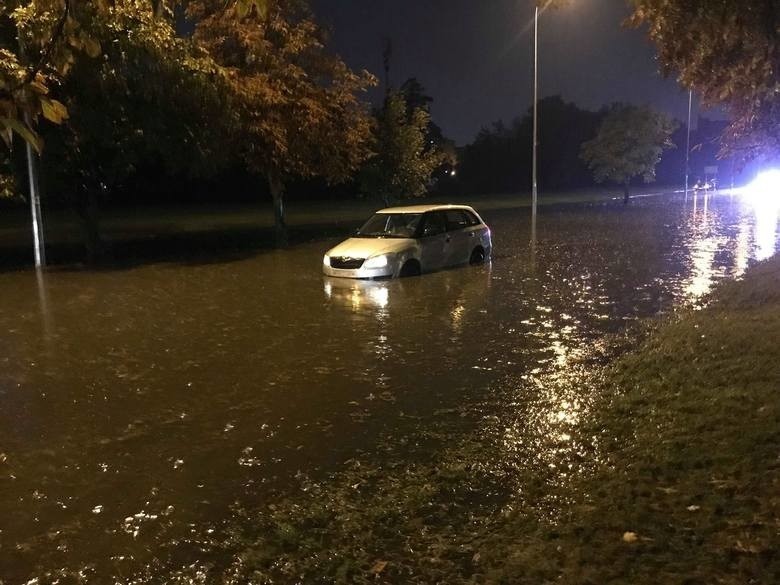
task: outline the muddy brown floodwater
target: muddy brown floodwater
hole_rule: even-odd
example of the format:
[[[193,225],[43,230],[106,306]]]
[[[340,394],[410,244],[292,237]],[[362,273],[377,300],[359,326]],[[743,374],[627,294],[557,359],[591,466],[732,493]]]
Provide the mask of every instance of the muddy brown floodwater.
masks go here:
[[[484,213],[493,230],[495,251],[492,263],[391,282],[356,282],[324,279],[320,272],[321,255],[334,241],[319,241],[238,261],[203,265],[167,263],[103,272],[55,271],[38,280],[33,272],[0,273],[0,583],[41,582],[125,582],[153,565],[161,548],[181,566],[198,562],[203,552],[187,544],[223,527],[234,507],[250,507],[282,497],[300,475],[316,477],[369,450],[380,435],[399,441],[437,412],[451,408],[511,376],[526,376],[561,369],[605,335],[623,329],[628,322],[698,301],[720,278],[741,276],[750,263],[775,253],[778,210],[757,210],[735,195],[691,196],[671,195],[620,203],[546,208],[540,213],[535,244],[531,245],[527,209]],[[553,420],[576,424],[576,398],[511,429],[519,436]]]

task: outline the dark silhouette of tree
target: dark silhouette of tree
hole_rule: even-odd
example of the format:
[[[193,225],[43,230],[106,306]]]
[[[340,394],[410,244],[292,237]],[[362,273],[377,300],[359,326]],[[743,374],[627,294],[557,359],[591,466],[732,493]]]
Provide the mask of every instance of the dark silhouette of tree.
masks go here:
[[[433,178],[437,180],[449,175],[457,166],[457,153],[454,141],[445,137],[441,129],[431,118],[431,107],[435,99],[427,94],[424,87],[417,78],[412,77],[406,80],[401,86],[399,92],[403,97],[407,105],[407,119],[410,124],[416,110],[422,110],[428,114],[428,122],[425,135],[425,150],[431,150],[436,149],[444,154],[441,165],[433,173]]]
[[[460,156],[459,181],[463,189],[472,193],[516,192],[530,188],[531,141],[532,129],[532,111],[530,108],[522,119],[517,119],[509,126],[500,121],[480,131],[473,143],[463,148]],[[540,186],[550,190],[578,187],[592,184],[592,176],[579,156],[580,147],[583,142],[593,137],[603,114],[584,110],[563,100],[558,96],[550,96],[539,101],[539,116],[545,123],[541,125],[539,138],[540,150],[539,168]]]
[[[582,158],[592,170],[597,183],[608,181],[624,186],[624,203],[629,201],[629,187],[632,179],[641,176],[647,184],[655,179],[655,170],[664,149],[674,148],[671,137],[676,125],[668,116],[648,108],[620,104],[616,104],[611,107],[601,123],[595,138],[582,144],[581,153]]]
[[[427,192],[433,172],[441,165],[445,157],[444,153],[434,145],[429,144],[426,136],[429,120],[429,113],[421,108],[411,111],[401,93],[392,93],[386,98],[383,108],[376,113],[377,119],[374,147],[375,153],[364,166],[360,174],[360,181],[363,192],[380,198],[387,206],[401,199],[422,196]]]

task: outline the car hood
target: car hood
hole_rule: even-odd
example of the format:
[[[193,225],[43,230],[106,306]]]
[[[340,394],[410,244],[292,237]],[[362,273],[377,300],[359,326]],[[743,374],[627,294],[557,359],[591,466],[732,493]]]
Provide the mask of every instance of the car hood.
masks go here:
[[[399,238],[349,238],[328,251],[326,255],[356,258],[366,258],[380,254],[397,253],[410,248],[415,244],[415,239]]]

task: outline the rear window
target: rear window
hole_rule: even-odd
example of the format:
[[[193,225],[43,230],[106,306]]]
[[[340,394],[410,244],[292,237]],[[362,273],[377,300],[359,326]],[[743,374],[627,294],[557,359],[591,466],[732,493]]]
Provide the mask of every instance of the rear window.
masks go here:
[[[447,230],[451,231],[465,228],[473,225],[467,215],[463,210],[459,210],[447,210],[446,214],[447,226]]]
[[[446,211],[447,225],[447,229],[450,231],[478,225],[481,223],[475,214],[467,210],[461,209],[452,209]]]

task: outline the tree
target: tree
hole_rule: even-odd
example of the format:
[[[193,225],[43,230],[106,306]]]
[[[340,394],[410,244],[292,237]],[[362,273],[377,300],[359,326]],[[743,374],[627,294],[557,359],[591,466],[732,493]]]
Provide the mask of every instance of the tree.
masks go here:
[[[655,170],[664,149],[675,147],[670,138],[677,124],[666,115],[645,107],[614,104],[604,118],[595,137],[582,145],[581,156],[593,173],[596,182],[612,181],[623,186],[625,204],[629,199],[629,186],[632,179],[640,175],[647,184],[655,179]]]
[[[431,96],[427,95],[424,87],[416,77],[408,78],[401,86],[399,92],[403,97],[406,103],[407,113],[407,122],[412,124],[412,118],[418,109],[424,110],[428,115],[428,122],[425,137],[425,150],[438,150],[443,154],[442,161],[432,174],[433,180],[439,180],[448,175],[457,165],[457,151],[454,141],[444,136],[441,128],[431,120],[431,105],[434,100]]]
[[[264,176],[273,200],[278,245],[287,244],[284,204],[285,183],[292,178],[322,177],[331,182],[345,181],[350,178],[370,152],[371,118],[366,107],[357,97],[376,82],[374,77],[365,71],[356,73],[349,69],[339,57],[326,51],[325,34],[315,21],[305,2],[298,0],[269,0],[262,10],[254,5],[244,12],[219,0],[200,0],[189,3],[189,15],[197,23],[194,38],[226,72],[231,95],[229,107],[234,114],[234,150],[251,172]]]
[[[375,145],[376,154],[368,160],[361,172],[360,181],[362,190],[368,194],[378,196],[388,205],[400,199],[421,196],[426,193],[433,173],[444,161],[446,156],[441,150],[430,144],[426,137],[430,117],[424,109],[418,107],[410,113],[403,94],[391,92],[387,97],[383,107],[377,114]]]
[[[459,179],[466,191],[481,193],[514,192],[530,188],[530,177],[527,171],[531,163],[532,129],[532,111],[530,108],[522,118],[515,119],[510,126],[498,121],[490,127],[481,130],[474,141],[462,150]],[[540,126],[539,173],[540,184],[551,190],[586,186],[592,184],[591,174],[579,157],[581,144],[594,136],[604,114],[581,109],[574,104],[565,102],[560,96],[548,96],[538,101],[539,117],[546,122]]]
[[[113,6],[81,20],[80,27],[101,49],[99,56],[77,54],[57,89],[70,114],[70,119],[60,127],[41,128],[48,147],[41,166],[52,196],[66,202],[80,217],[85,230],[88,258],[92,262],[104,251],[97,222],[100,201],[118,194],[123,186],[146,161],[153,161],[168,174],[181,173],[203,176],[224,162],[228,115],[224,95],[226,87],[221,72],[207,54],[175,34],[170,13],[151,2],[116,1]]]
[[[8,0],[0,9],[0,134],[9,149],[15,133],[40,152],[43,144],[34,127],[40,115],[59,125],[68,116],[67,110],[62,103],[50,97],[50,86],[57,83],[61,76],[67,72],[73,57],[73,52],[81,49],[94,52],[96,46],[77,27],[71,0],[38,0],[34,1]],[[82,8],[83,2],[79,2],[77,8]]]
[[[722,138],[722,154],[735,153],[744,163],[750,159],[776,157],[780,151],[780,24],[780,4],[775,0],[633,0],[634,10],[630,22],[634,27],[646,26],[650,38],[657,46],[662,69],[665,74],[675,74],[684,86],[697,92],[706,106],[725,105],[731,115],[731,123]]]
[[[68,118],[68,110],[63,104],[49,95],[67,76],[78,59],[85,54],[93,58],[100,56],[106,47],[94,34],[94,23],[107,22],[118,13],[150,14],[158,21],[173,14],[173,7],[182,4],[182,0],[5,0],[0,9],[0,135],[10,149],[14,132],[40,152],[43,145],[36,123],[41,116],[55,124],[60,124]],[[252,10],[263,11],[268,0],[224,0],[224,4],[241,16]]]
[[[0,14],[0,43],[11,57],[0,59],[0,64],[18,63],[18,86],[0,102],[10,113],[6,120],[5,136],[10,128],[40,151],[46,141],[47,149],[41,167],[51,197],[65,201],[83,220],[89,259],[94,260],[102,249],[97,219],[98,201],[116,192],[144,161],[153,160],[171,173],[184,172],[194,174],[212,171],[227,154],[224,147],[230,115],[223,96],[226,92],[225,74],[206,53],[187,39],[178,38],[173,27],[173,13],[162,0],[95,0],[35,0],[15,3]],[[59,125],[36,125],[36,112]],[[12,52],[17,34],[22,42]]]

